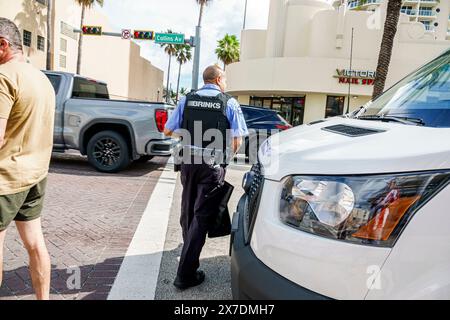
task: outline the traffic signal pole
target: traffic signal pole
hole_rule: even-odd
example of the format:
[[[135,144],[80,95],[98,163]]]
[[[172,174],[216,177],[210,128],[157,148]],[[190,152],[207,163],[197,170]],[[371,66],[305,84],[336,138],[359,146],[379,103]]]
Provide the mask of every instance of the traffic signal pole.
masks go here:
[[[192,87],[193,90],[198,90],[199,75],[200,63],[201,40],[201,26],[197,26],[196,28],[195,45],[194,59],[193,66]]]
[[[121,37],[122,37],[122,34],[120,33],[106,32],[102,32],[103,37],[104,36]],[[82,30],[78,29],[74,29],[73,32],[76,33],[82,33]]]
[[[191,37],[187,40],[184,34],[174,34],[154,33],[153,31],[135,30],[133,34],[130,29],[124,29],[122,33],[108,32],[104,32],[100,26],[83,26],[83,30],[77,29],[72,30],[76,33],[82,33],[85,35],[92,35],[103,36],[120,37],[123,39],[148,40],[156,40],[156,43],[162,44],[163,43],[179,44],[183,43],[188,44],[192,47],[195,47],[192,87],[195,91],[198,89],[200,59],[200,43],[201,27],[197,25],[196,33],[196,37]],[[169,83],[170,71],[168,74],[167,94],[167,98],[169,98]],[[125,39],[124,32],[127,31],[127,36]]]

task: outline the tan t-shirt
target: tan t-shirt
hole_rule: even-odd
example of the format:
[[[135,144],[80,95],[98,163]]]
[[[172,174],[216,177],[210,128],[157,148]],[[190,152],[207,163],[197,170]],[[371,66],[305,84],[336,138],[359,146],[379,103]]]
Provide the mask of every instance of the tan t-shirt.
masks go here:
[[[55,94],[51,83],[43,73],[28,63],[13,60],[0,66],[0,118],[7,119],[7,123],[5,135],[5,144],[0,149],[0,195],[8,195],[25,191],[41,181],[47,176],[53,144],[53,135],[55,104]]]

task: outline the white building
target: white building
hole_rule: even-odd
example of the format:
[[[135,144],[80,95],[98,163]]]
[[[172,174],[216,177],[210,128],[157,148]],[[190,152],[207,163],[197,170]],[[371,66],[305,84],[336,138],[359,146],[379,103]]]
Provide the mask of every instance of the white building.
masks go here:
[[[148,60],[141,56],[139,45],[133,41],[125,40],[115,37],[84,36],[83,55],[81,63],[81,75],[107,82],[112,98],[126,98],[151,101],[162,101],[164,72],[155,66]],[[24,53],[27,59],[36,67],[42,69],[46,68],[47,38],[47,0],[0,0],[0,17],[4,17],[16,22],[23,37]],[[79,34],[75,33],[74,29],[80,29],[81,8],[75,0],[53,0],[52,24],[53,29],[51,53],[52,57],[51,62],[52,70],[74,73],[76,72]],[[103,26],[103,30],[113,32],[120,32],[120,30],[113,30],[107,18],[94,8],[87,10],[85,20],[85,25],[98,25]]]
[[[426,32],[431,36],[435,37],[435,39],[441,39],[450,38],[450,31],[449,0],[403,0],[403,3],[401,11],[409,17],[410,21],[423,23],[426,29]],[[339,7],[344,2],[348,1],[348,8],[351,10],[374,10],[379,7],[384,0],[335,0],[332,6]]]
[[[348,102],[351,111],[369,101],[373,91],[373,80],[377,64],[386,12],[386,3],[381,4],[378,11],[346,10],[346,6],[340,6],[337,10],[325,0],[271,0],[268,30],[244,30],[241,39],[241,61],[227,67],[229,89],[229,93],[237,97],[241,104],[248,104],[277,110],[294,125],[305,123],[346,112]],[[437,40],[435,35],[441,31],[431,34],[421,21],[412,21],[408,15],[401,14],[400,21],[386,86],[390,86],[421,65],[435,57],[450,46],[450,41],[445,40],[445,35]],[[448,0],[441,0],[440,12],[444,11],[448,20]],[[352,28],[354,33],[352,71],[350,76],[350,58],[352,38]],[[445,28],[441,27],[443,33],[447,34],[447,24]]]

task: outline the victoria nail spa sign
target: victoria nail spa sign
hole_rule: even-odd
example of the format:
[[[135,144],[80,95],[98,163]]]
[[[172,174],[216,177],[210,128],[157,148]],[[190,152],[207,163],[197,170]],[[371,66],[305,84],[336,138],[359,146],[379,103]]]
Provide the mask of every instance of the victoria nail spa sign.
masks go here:
[[[373,71],[356,70],[340,69],[336,69],[336,75],[334,75],[334,78],[338,78],[339,84],[349,84],[349,83],[357,85],[374,85],[375,78],[377,73]]]

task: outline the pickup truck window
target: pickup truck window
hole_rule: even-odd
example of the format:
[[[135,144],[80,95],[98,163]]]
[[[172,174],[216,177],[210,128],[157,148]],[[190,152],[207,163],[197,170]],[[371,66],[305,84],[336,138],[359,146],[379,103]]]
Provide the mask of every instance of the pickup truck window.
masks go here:
[[[50,74],[46,74],[46,75],[51,83],[55,91],[55,94],[58,95],[61,82],[61,76]]]
[[[74,98],[81,98],[104,99],[110,99],[108,91],[106,84],[98,82],[97,81],[79,77],[75,77],[74,82],[72,96]]]

